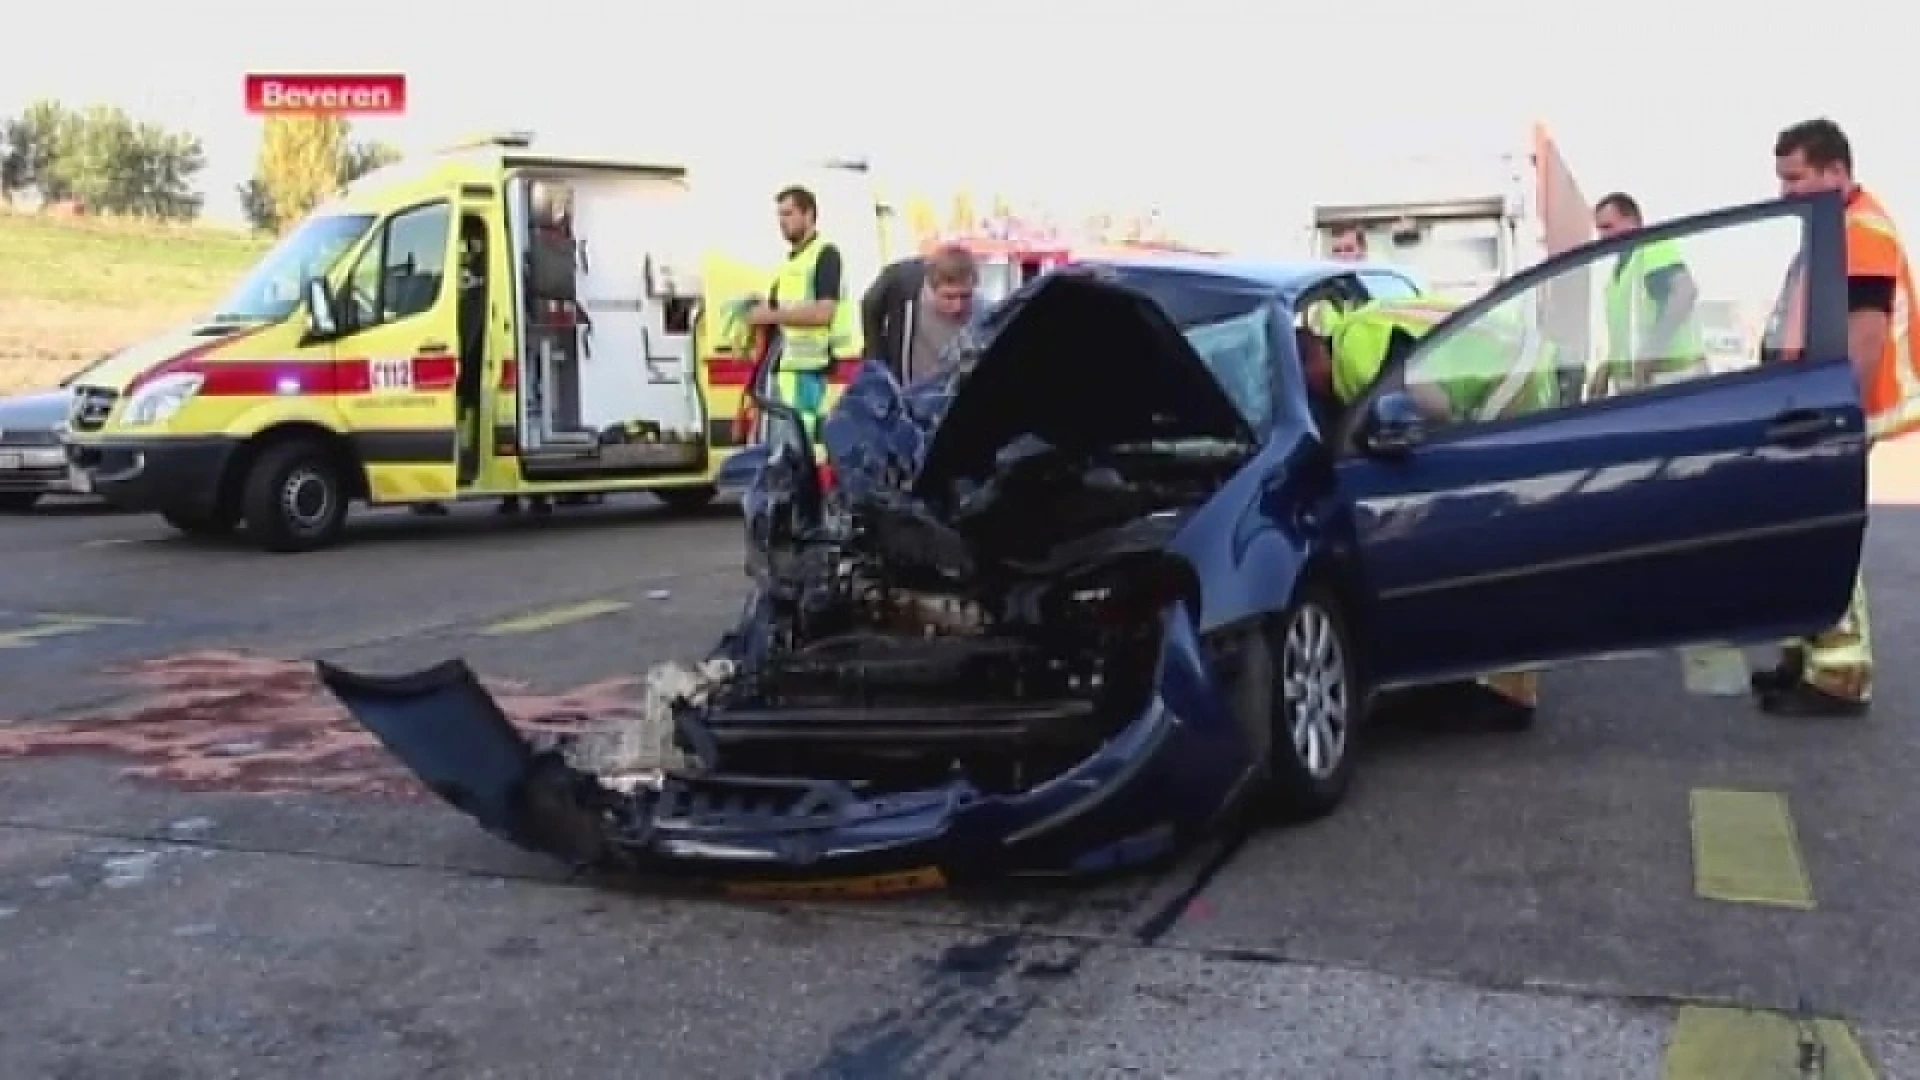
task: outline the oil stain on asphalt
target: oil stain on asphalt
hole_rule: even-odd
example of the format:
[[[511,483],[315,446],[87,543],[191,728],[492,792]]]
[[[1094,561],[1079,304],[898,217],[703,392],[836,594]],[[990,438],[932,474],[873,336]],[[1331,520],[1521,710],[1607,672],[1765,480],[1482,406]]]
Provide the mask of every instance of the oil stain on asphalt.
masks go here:
[[[947,947],[931,959],[910,1005],[890,1010],[872,1020],[850,1026],[834,1036],[821,1060],[786,1074],[788,1080],[866,1080],[905,1075],[956,1080],[979,1074],[987,1054],[1014,1034],[1045,1001],[1080,973],[1086,961],[1101,948],[1153,945],[1172,929],[1216,876],[1242,851],[1250,832],[1241,827],[1223,835],[1186,863],[1194,869],[1173,895],[1162,900],[1168,880],[1181,880],[1178,872],[1032,904],[1010,929]]]

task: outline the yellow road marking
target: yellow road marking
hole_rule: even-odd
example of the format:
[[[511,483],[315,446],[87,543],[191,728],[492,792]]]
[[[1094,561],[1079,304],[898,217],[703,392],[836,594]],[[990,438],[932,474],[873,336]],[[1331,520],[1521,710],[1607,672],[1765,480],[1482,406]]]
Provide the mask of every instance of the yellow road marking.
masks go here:
[[[1779,1013],[1723,1007],[1682,1006],[1668,1038],[1661,1074],[1663,1080],[1875,1080],[1876,1073],[1848,1024],[1825,1018],[1800,1019]]]
[[[65,623],[82,624],[88,626],[133,626],[143,624],[141,619],[63,612],[40,611],[33,613],[34,617],[47,621]]]
[[[1691,794],[1692,837],[1696,894],[1702,898],[1738,903],[1771,905],[1808,910],[1815,907],[1813,889],[1801,856],[1793,822],[1785,796],[1772,792],[1696,789]]]
[[[79,545],[84,548],[102,548],[114,546],[121,546],[144,542],[141,538],[103,538],[84,541]]]
[[[595,600],[541,611],[496,623],[484,629],[483,633],[491,636],[545,631],[561,626],[626,610],[630,605],[626,602],[610,600]]]
[[[9,630],[0,631],[0,651],[29,648],[48,638],[77,634],[104,627],[139,625],[139,620],[113,617],[44,612],[37,612],[26,615],[29,625]]]

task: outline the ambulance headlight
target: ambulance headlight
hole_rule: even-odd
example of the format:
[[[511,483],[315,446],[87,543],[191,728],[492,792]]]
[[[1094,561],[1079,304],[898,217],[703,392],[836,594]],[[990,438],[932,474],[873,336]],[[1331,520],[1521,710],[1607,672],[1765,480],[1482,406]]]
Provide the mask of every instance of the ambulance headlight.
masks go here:
[[[156,378],[133,393],[123,414],[123,423],[130,426],[147,426],[165,423],[198,392],[204,381],[203,375],[189,373],[175,373]]]

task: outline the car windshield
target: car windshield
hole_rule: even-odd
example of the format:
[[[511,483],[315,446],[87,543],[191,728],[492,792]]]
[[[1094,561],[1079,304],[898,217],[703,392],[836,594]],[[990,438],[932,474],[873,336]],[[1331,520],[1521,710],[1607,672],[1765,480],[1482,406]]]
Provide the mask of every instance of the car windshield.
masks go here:
[[[1184,335],[1254,431],[1264,431],[1271,418],[1272,407],[1270,343],[1267,307],[1261,306],[1249,311],[1216,321],[1185,327]]]
[[[305,280],[324,275],[373,223],[373,215],[327,215],[309,218],[274,246],[216,309],[215,322],[269,322],[285,318],[299,305]]]

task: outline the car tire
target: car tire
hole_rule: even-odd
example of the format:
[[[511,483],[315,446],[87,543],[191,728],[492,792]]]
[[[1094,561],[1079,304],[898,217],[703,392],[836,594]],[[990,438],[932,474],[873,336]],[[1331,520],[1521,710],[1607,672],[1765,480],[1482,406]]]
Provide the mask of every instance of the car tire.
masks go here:
[[[0,492],[0,512],[24,512],[30,510],[37,504],[41,497],[41,492]]]
[[[348,486],[339,461],[321,443],[302,439],[269,445],[252,461],[244,482],[241,502],[246,529],[256,544],[269,551],[287,553],[319,549],[337,542],[344,530],[348,508]]]
[[[1263,630],[1272,690],[1270,713],[1272,726],[1268,756],[1269,800],[1276,815],[1287,822],[1305,822],[1323,817],[1339,806],[1349,789],[1356,764],[1357,739],[1367,702],[1355,646],[1338,598],[1333,591],[1312,582],[1303,588],[1285,613]]]
[[[718,494],[717,488],[710,485],[664,488],[655,490],[651,493],[664,504],[669,511],[677,513],[691,513],[702,509],[711,504]]]
[[[220,509],[209,513],[197,513],[175,510],[162,511],[161,516],[170,527],[187,536],[197,538],[216,538],[231,534],[239,523],[239,514],[228,510]]]

